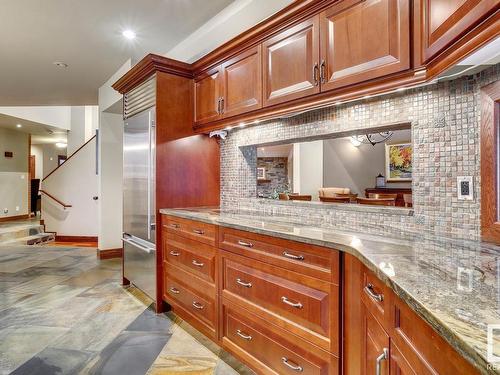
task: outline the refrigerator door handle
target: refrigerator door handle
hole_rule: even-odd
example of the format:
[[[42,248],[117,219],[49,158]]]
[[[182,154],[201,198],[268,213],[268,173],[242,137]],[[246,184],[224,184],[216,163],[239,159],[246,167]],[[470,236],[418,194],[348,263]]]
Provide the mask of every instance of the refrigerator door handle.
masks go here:
[[[151,170],[152,166],[151,159],[152,134],[152,129],[151,125],[152,121],[151,114],[151,110],[148,115],[148,130],[149,150],[147,170],[147,227],[148,239],[151,240],[151,176]]]
[[[152,248],[149,248],[140,244],[137,242],[124,235],[122,238],[123,241],[131,245],[144,251],[148,253],[149,253],[156,251]]]

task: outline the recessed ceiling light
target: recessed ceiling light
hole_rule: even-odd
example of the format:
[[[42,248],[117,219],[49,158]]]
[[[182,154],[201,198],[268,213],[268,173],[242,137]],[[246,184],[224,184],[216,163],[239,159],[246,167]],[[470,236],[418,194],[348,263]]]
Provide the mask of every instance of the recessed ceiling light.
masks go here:
[[[59,142],[58,142],[54,145],[58,148],[65,148],[67,147],[67,143]]]
[[[136,33],[133,31],[129,29],[122,31],[122,35],[126,38],[130,40],[132,40],[136,38]]]
[[[21,128],[23,126],[21,124],[17,124],[16,126],[17,128]]]
[[[63,68],[67,68],[69,65],[66,63],[60,61],[56,61],[52,63],[58,67]]]

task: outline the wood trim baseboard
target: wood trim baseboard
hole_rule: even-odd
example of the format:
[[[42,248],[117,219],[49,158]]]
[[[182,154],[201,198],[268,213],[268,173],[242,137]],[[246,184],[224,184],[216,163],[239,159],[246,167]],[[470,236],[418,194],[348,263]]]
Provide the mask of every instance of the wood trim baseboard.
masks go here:
[[[99,237],[95,236],[76,236],[60,235],[56,235],[55,240],[55,241],[60,242],[97,242]]]
[[[20,215],[5,217],[0,217],[0,222],[11,221],[26,219],[27,219],[30,217],[29,214],[24,214],[26,215]]]
[[[97,255],[100,260],[106,259],[121,258],[123,257],[123,248],[115,248],[113,249],[106,249],[102,250],[98,249],[97,251]]]

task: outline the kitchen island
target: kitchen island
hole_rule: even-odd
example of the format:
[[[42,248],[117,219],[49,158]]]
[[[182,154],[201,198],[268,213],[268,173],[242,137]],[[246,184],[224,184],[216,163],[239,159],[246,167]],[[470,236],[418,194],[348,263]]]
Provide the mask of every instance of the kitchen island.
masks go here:
[[[346,345],[345,336],[350,334],[347,325],[352,304],[346,304],[350,297],[346,291],[353,279],[349,279],[349,264],[353,264],[352,258],[361,263],[382,285],[378,287],[379,291],[388,288],[385,294],[394,293],[395,300],[404,302],[405,307],[395,302],[396,311],[404,311],[406,305],[422,320],[445,342],[459,354],[460,359],[465,358],[463,372],[498,373],[493,363],[489,363],[487,345],[488,325],[500,324],[499,299],[500,283],[500,248],[480,242],[460,241],[416,233],[410,240],[407,232],[402,238],[390,238],[338,231],[333,228],[312,227],[298,223],[296,218],[263,215],[253,211],[225,211],[214,208],[196,208],[192,209],[171,209],[159,210],[164,216],[199,222],[222,229],[215,241],[223,241],[224,230],[234,231],[226,235],[236,236],[240,231],[333,250],[340,255],[340,270],[334,270],[340,274],[338,284],[341,289],[338,298],[343,300],[344,308],[340,307],[339,335],[345,337],[339,341],[339,346]],[[336,345],[332,343],[328,349],[337,358],[344,357],[344,373],[348,373],[349,365],[345,363],[345,356],[349,354],[350,348],[335,350]],[[389,312],[387,318],[381,318],[377,308],[373,314],[384,328],[396,318]],[[365,295],[381,299],[381,294],[375,293],[376,289],[369,289]],[[239,241],[251,249],[254,245]],[[439,355],[444,356],[448,352],[444,349]],[[493,343],[498,346],[498,339],[493,338]],[[475,370],[466,368],[471,363]],[[222,268],[223,264],[217,262],[217,267]],[[301,259],[292,260],[298,264]],[[220,275],[221,280],[226,276]],[[375,279],[373,283],[377,289]]]

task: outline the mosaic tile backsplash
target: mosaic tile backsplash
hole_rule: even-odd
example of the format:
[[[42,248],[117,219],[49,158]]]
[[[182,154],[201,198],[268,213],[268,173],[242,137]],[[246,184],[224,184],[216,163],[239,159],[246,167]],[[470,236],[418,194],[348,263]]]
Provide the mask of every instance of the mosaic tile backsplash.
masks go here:
[[[425,232],[461,239],[480,239],[480,88],[500,78],[500,63],[477,74],[409,90],[308,112],[293,117],[265,122],[250,127],[231,130],[227,138],[221,141],[221,208],[226,209],[252,209],[275,215],[284,215],[310,224],[375,234],[392,234],[400,236],[417,232]],[[306,140],[360,130],[381,126],[386,124],[412,122],[413,156],[413,213],[398,209],[393,211],[372,209],[365,211],[341,205],[299,205],[255,198],[257,190],[256,176],[257,160],[256,145]],[[473,176],[474,186],[474,201],[457,200],[457,176]]]

